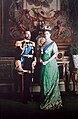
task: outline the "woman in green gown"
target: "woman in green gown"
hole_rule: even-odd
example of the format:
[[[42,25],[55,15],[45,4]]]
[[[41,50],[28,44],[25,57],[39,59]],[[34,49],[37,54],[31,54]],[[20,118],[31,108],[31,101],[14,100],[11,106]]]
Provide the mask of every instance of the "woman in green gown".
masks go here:
[[[61,96],[58,83],[59,83],[59,72],[57,63],[56,58],[58,53],[58,49],[56,43],[52,41],[50,37],[51,35],[50,31],[44,31],[44,35],[45,39],[46,40],[42,39],[39,41],[42,45],[40,48],[41,52],[42,52],[41,54],[40,63],[42,64],[41,66],[40,77],[40,81],[43,85],[43,92],[44,98],[40,105],[40,108],[46,110],[50,109],[48,110],[60,109],[58,108],[62,107],[62,103]]]

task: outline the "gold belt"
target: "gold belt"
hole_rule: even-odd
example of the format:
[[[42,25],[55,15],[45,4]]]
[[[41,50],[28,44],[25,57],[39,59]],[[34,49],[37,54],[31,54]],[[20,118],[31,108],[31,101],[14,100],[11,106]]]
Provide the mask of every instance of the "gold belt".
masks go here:
[[[22,55],[22,56],[30,58],[33,58],[33,55]]]

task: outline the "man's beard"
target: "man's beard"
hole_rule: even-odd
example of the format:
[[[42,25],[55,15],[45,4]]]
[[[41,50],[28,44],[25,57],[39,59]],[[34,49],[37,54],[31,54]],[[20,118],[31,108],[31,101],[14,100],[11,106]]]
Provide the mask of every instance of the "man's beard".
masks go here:
[[[28,37],[25,38],[28,40],[30,40],[30,38]]]

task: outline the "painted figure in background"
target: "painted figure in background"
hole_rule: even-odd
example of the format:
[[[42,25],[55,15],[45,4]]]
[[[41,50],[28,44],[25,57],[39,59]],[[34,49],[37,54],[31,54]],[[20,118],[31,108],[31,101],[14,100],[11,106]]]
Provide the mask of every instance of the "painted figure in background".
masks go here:
[[[15,63],[17,72],[21,72],[24,73],[24,77],[25,81],[24,79],[25,83],[24,82],[25,86],[23,87],[25,87],[24,91],[25,89],[24,94],[25,100],[27,100],[31,99],[30,94],[30,93],[29,89],[32,82],[32,72],[34,69],[34,67],[36,64],[35,49],[35,43],[29,39],[31,39],[31,32],[29,31],[25,31],[25,36],[24,40],[18,41],[17,40],[15,45],[16,47],[16,57],[15,55],[16,60]]]
[[[62,108],[62,103],[61,96],[58,83],[59,83],[59,74],[58,67],[57,63],[56,58],[58,54],[58,48],[55,42],[51,40],[53,39],[50,38],[51,35],[49,27],[47,30],[47,27],[45,27],[46,29],[44,31],[44,38],[40,38],[38,41],[38,44],[40,48],[41,52],[40,63],[42,64],[40,74],[40,80],[42,87],[43,96],[43,100],[40,105],[40,108],[46,110],[51,109],[49,110],[53,110],[57,108],[58,110],[61,106]]]

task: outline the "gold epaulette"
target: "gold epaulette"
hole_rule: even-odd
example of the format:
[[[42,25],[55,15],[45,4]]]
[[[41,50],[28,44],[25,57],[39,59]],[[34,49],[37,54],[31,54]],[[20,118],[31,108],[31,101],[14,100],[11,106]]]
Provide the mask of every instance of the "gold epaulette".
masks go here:
[[[15,46],[17,47],[18,46],[22,46],[22,42],[20,41],[16,41]]]
[[[29,43],[31,43],[34,48],[35,46],[35,42],[25,39],[24,40],[18,41],[16,41],[15,46],[17,47],[18,46],[22,46],[22,43],[25,42],[28,44]]]
[[[22,41],[29,43],[31,43],[34,48],[35,46],[35,42],[25,39]]]
[[[35,47],[35,42],[32,42],[32,46]]]

